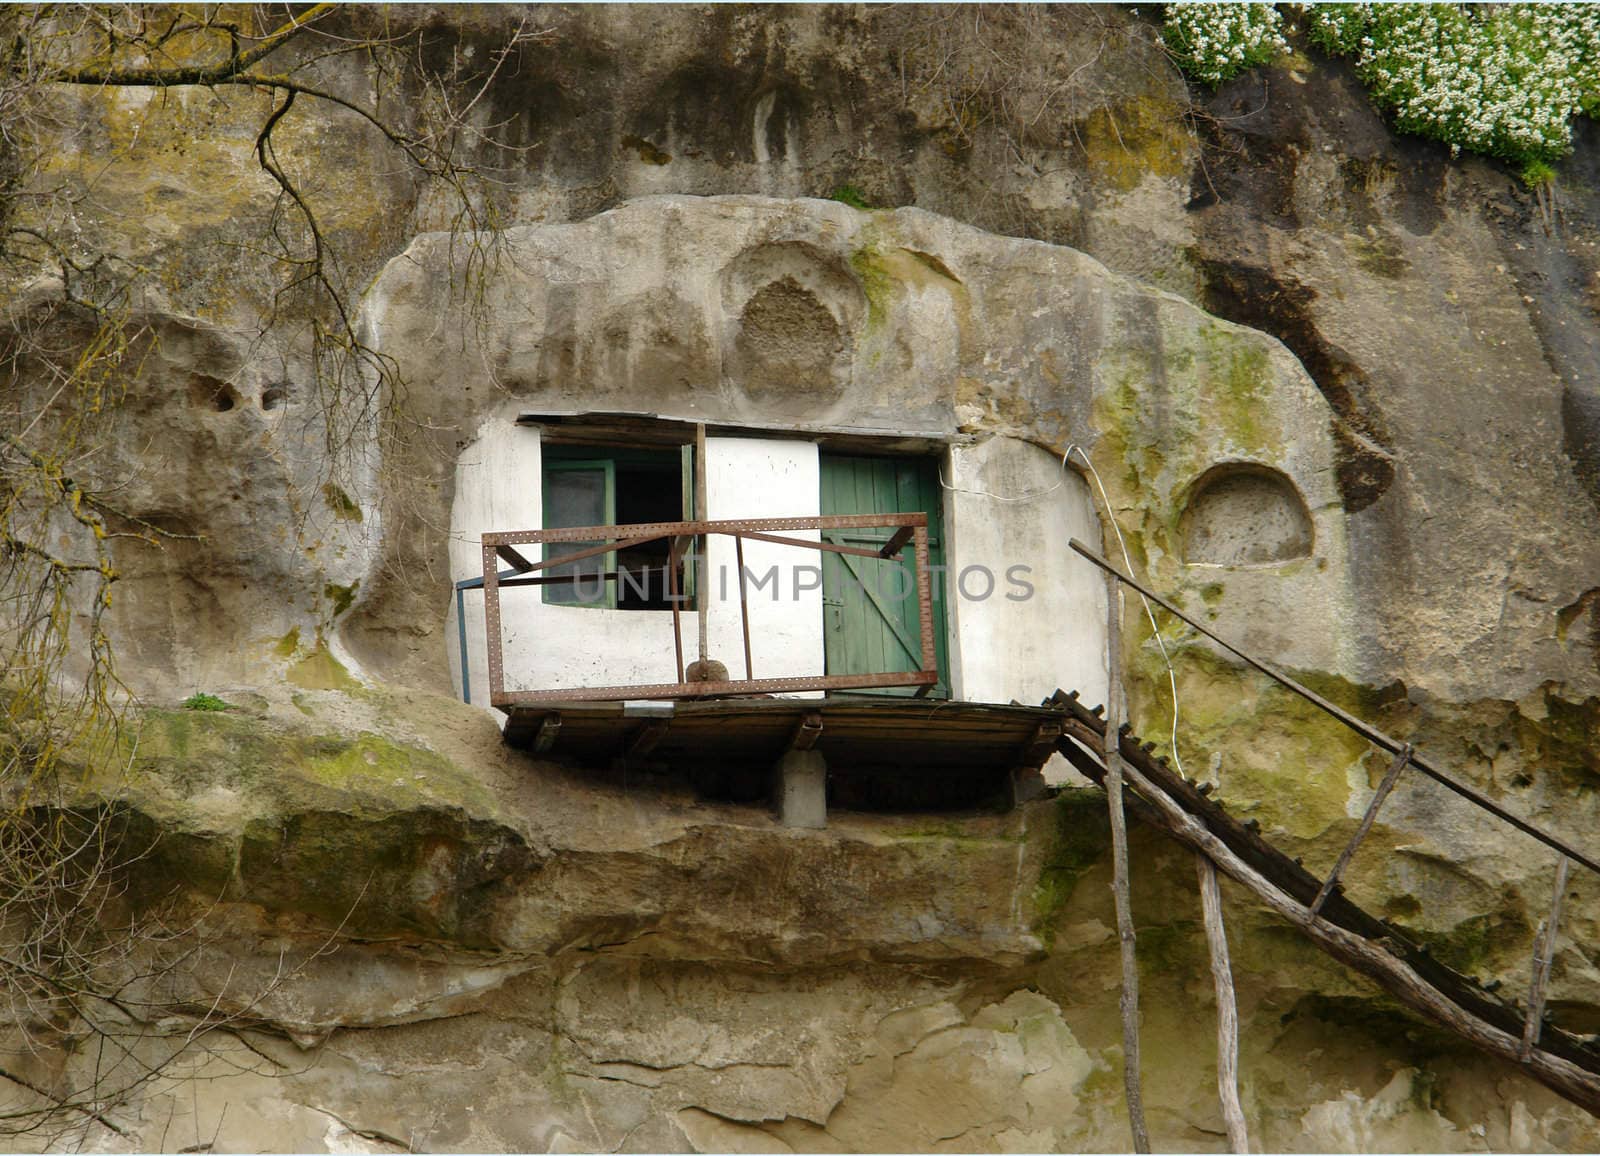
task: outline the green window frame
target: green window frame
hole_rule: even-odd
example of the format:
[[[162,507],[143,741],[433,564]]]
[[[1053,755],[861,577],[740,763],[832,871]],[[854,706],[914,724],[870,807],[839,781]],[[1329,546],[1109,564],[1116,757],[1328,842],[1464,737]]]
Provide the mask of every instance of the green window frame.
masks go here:
[[[587,525],[615,525],[616,474],[614,460],[607,458],[572,459],[546,457],[542,472],[542,503],[544,527],[550,529]],[[600,517],[595,520],[578,520],[560,515],[552,515],[563,476],[579,473],[599,474],[602,480]],[[584,597],[589,593],[586,580],[573,584],[549,584],[541,587],[545,603],[586,607],[616,608],[616,583],[601,580],[601,596],[597,598]],[[581,575],[610,573],[616,569],[616,551],[611,551],[549,570],[547,577],[576,573]],[[600,541],[584,542],[545,542],[543,557],[546,561],[592,546],[602,545]]]
[[[617,471],[648,459],[660,470],[660,451],[617,447],[556,445],[544,447],[541,475],[543,522],[546,529],[588,525],[617,525]],[[595,473],[602,479],[598,508],[591,507],[583,516],[554,514],[564,474]],[[604,581],[600,598],[580,598],[594,592],[588,578],[575,584],[549,584],[541,587],[543,601],[548,604],[618,609],[618,582]],[[613,550],[549,571],[548,576],[564,574],[599,575],[618,570],[618,551]],[[680,446],[681,507],[685,521],[693,519],[694,446]],[[592,546],[603,545],[598,541],[544,543],[542,557],[546,561]],[[681,577],[682,610],[692,610],[696,591],[696,567],[684,565]]]

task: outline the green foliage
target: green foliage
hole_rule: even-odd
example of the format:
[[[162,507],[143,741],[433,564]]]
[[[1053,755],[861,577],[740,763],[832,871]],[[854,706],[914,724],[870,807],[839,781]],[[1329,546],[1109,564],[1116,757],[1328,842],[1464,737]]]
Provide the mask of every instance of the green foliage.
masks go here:
[[[1261,3],[1216,3],[1184,2],[1167,5],[1162,37],[1183,72],[1213,88],[1249,68],[1268,63],[1289,48],[1281,32],[1282,18],[1273,5]]]
[[[1306,33],[1311,43],[1329,55],[1349,55],[1358,51],[1367,27],[1369,4],[1357,3],[1330,3],[1306,8]]]
[[[1500,158],[1517,165],[1528,184],[1547,184],[1555,175],[1549,164],[1571,151],[1570,116],[1600,111],[1600,8],[1549,4],[1476,5],[1383,3],[1319,5],[1306,8],[1307,30],[1312,43],[1332,55],[1351,56],[1376,105],[1392,115],[1396,129],[1446,142],[1454,152],[1463,149]]]
[[[231,710],[232,706],[218,697],[207,693],[201,692],[190,696],[181,704],[184,709],[194,711],[205,711],[210,712]]]
[[[865,194],[856,186],[850,183],[843,183],[836,186],[827,198],[843,203],[859,210],[870,210],[874,207],[868,201]]]
[[[1537,187],[1547,186],[1553,182],[1556,176],[1556,170],[1544,161],[1535,159],[1525,163],[1520,170],[1519,175],[1524,182],[1530,186]]]
[[[1531,185],[1547,184],[1555,175],[1549,165],[1571,151],[1570,116],[1600,114],[1600,6],[1523,3],[1496,5],[1375,3],[1284,5],[1304,17],[1309,43],[1332,56],[1351,57],[1375,104],[1391,116],[1396,130],[1443,141],[1456,153],[1463,149],[1509,161]],[[1284,48],[1279,11],[1265,4],[1187,3],[1168,6],[1162,35],[1181,68],[1195,80],[1214,86],[1248,68],[1269,62]]]

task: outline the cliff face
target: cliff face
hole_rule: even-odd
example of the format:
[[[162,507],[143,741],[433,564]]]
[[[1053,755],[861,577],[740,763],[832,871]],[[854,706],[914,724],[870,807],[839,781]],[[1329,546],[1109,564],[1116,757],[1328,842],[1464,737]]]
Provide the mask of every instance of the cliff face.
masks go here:
[[[90,1122],[100,1148],[214,1143],[215,1148],[1014,1149],[1123,1147],[1113,923],[1101,798],[1072,792],[1001,815],[836,815],[828,832],[783,831],[760,809],[706,803],[673,783],[608,778],[507,752],[485,714],[449,700],[447,534],[458,458],[483,423],[535,405],[811,419],[821,400],[843,413],[914,412],[925,427],[1087,449],[1142,574],[1333,697],[1579,845],[1592,823],[1600,753],[1600,151],[1590,122],[1548,200],[1493,166],[1389,133],[1344,67],[1302,54],[1208,94],[1188,91],[1144,22],[1122,9],[727,8],[395,10],[464,86],[522,16],[549,36],[517,50],[473,111],[517,148],[478,155],[498,180],[476,207],[503,229],[469,235],[397,170],[381,138],[327,105],[299,107],[283,128],[350,284],[368,284],[362,326],[408,383],[384,419],[346,416],[335,470],[303,327],[261,324],[279,298],[273,269],[248,257],[276,207],[253,151],[265,98],[238,90],[61,90],[61,123],[82,127],[52,165],[55,178],[95,182],[81,233],[155,269],[138,313],[159,338],[100,463],[126,511],[203,539],[152,551],[121,543],[114,633],[127,682],[152,705],[127,775],[89,783],[159,841],[136,875],[135,903],[170,894],[202,928],[195,964],[163,972],[139,1056],[165,1057],[207,1006],[239,1017],[112,1115],[125,1137]],[[1244,1099],[1258,1145],[1286,1149],[1594,1148],[1595,1122],[1517,1075],[1404,1018],[1280,924],[1234,896],[1228,910],[1242,1006]],[[1364,746],[1183,634],[1170,633],[1183,761],[1283,847],[1324,869],[1353,829],[1383,766]],[[1449,962],[1520,989],[1554,863],[1420,782],[1403,782],[1350,877],[1353,895],[1429,939]],[[1220,1149],[1204,944],[1186,855],[1147,832],[1134,835],[1134,897],[1145,983],[1146,1095],[1158,1145]],[[1225,553],[1229,491],[1205,506],[1198,481],[1218,462],[1271,463],[1305,500],[1315,548],[1262,568]],[[1596,884],[1575,874],[1553,986],[1563,1023],[1600,1025]],[[739,292],[783,275],[810,294],[834,325],[825,358],[763,333]],[[1171,732],[1167,669],[1147,629],[1130,625],[1131,717],[1147,739]],[[70,1043],[23,1064],[39,1084],[92,1068],[96,1057]],[[754,396],[746,387],[798,348],[802,396]],[[354,99],[380,83],[340,57],[320,66],[327,86]],[[166,709],[198,689],[238,707],[217,715]],[[376,12],[354,11],[342,31],[371,34]],[[834,194],[893,212],[796,199]],[[42,290],[12,286],[14,317]]]

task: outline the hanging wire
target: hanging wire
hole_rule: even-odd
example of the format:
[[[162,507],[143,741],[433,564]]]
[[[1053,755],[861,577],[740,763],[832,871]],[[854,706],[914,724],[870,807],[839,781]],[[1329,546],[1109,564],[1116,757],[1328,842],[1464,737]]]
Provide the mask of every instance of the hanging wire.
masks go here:
[[[1128,574],[1133,575],[1135,571],[1125,540],[1098,472],[1082,447],[1075,442],[1069,444],[1061,457],[1060,469],[1062,477],[1053,486],[1016,495],[1004,495],[980,489],[954,486],[946,480],[941,466],[937,474],[942,488],[948,491],[979,496],[1003,503],[1016,503],[1036,501],[1059,491],[1066,484],[1065,473],[1071,456],[1075,452],[1087,468],[1099,493],[1099,502],[1107,522],[1111,525]],[[1141,592],[1140,597],[1167,672],[1172,706],[1172,725],[1170,735],[1171,755],[1178,772],[1186,777],[1177,743],[1180,711],[1174,664],[1148,599]],[[1117,597],[1121,596],[1120,582],[1116,587]]]

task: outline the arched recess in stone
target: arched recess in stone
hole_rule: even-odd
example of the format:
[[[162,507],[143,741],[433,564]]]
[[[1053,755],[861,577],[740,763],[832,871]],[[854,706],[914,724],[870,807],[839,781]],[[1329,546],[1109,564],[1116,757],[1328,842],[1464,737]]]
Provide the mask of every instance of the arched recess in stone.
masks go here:
[[[865,310],[865,296],[844,262],[804,242],[776,242],[743,250],[723,271],[721,280],[724,318],[723,379],[752,400],[770,404],[810,407],[838,399],[851,380],[854,330]]]
[[[1311,555],[1314,545],[1313,525],[1308,509],[1296,486],[1284,473],[1253,463],[1224,463],[1206,472],[1192,487],[1180,522],[1185,562],[1229,566],[1274,565]]]

